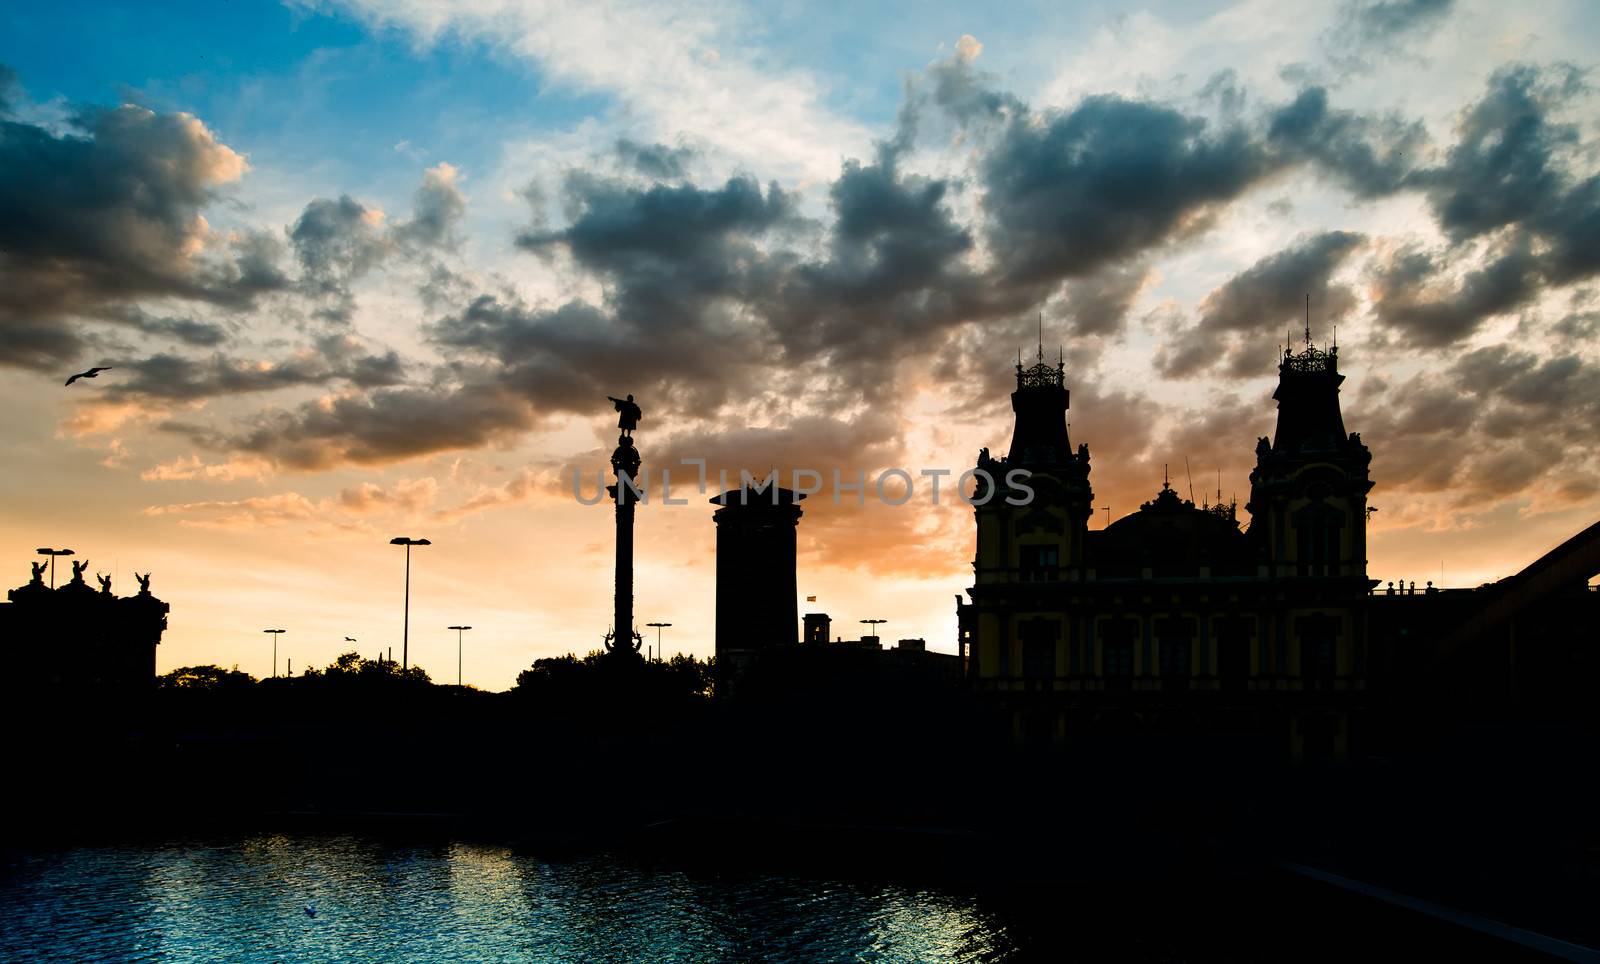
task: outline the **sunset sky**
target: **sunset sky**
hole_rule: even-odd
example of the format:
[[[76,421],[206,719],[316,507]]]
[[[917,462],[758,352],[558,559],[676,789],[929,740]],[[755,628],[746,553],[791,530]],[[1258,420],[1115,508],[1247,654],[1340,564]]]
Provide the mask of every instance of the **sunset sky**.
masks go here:
[[[1016,351],[1065,351],[1073,441],[1090,447],[1097,527],[1155,495],[1167,464],[1181,493],[1245,497],[1256,437],[1272,431],[1275,360],[1311,295],[1313,338],[1340,344],[1345,421],[1373,450],[1371,575],[1470,586],[1511,573],[1595,518],[1600,507],[1600,142],[1596,135],[1600,5],[1413,0],[1120,3],[878,3],[856,10],[796,3],[274,2],[85,4],[9,3],[0,14],[0,504],[6,586],[24,584],[35,546],[71,547],[129,594],[137,570],[173,608],[158,668],[210,662],[268,675],[272,626],[297,670],[356,648],[400,651],[403,535],[433,539],[413,557],[411,659],[453,683],[456,623],[468,623],[466,681],[501,689],[536,657],[597,648],[611,618],[611,508],[576,503],[570,473],[602,468],[617,431],[607,396],[634,392],[645,412],[637,440],[648,469],[704,457],[712,469],[966,470],[980,447],[1006,448]],[[813,497],[800,524],[799,592],[852,636],[866,617],[954,652],[954,596],[970,584],[972,510],[920,487],[903,507]],[[705,495],[678,492],[688,503],[638,510],[637,620],[669,622],[667,652],[712,653],[714,532]],[[64,378],[93,364],[115,369],[66,389]]]

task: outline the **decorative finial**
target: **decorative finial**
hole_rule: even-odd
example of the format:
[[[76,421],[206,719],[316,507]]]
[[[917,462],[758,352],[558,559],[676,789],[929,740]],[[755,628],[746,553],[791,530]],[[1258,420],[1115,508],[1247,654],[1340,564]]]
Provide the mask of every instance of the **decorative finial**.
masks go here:
[[[1311,336],[1309,322],[1309,301],[1310,297],[1308,292],[1305,296],[1305,343],[1308,348],[1311,343]]]
[[[1043,360],[1042,349],[1042,311],[1040,311],[1038,315],[1039,334],[1038,343],[1038,354],[1037,358],[1038,362],[1042,364]]]

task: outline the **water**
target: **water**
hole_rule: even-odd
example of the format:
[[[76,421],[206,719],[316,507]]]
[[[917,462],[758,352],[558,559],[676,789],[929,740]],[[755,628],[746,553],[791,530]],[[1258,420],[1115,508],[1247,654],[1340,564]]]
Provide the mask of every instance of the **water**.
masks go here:
[[[867,962],[1000,961],[1014,957],[1017,943],[1002,923],[962,894],[913,887],[820,881],[770,875],[723,877],[644,867],[608,856],[549,862],[495,847],[460,842],[421,847],[347,836],[317,837],[262,835],[220,842],[78,848],[10,858],[0,875],[0,961],[248,962],[635,961],[858,961]]]

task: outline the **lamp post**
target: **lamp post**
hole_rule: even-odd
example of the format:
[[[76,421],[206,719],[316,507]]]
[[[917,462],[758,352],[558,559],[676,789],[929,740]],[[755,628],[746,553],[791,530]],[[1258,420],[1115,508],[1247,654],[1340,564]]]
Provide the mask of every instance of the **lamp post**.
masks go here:
[[[446,628],[458,631],[458,687],[462,686],[462,635],[464,631],[472,629],[471,625],[455,625]]]
[[[263,629],[264,633],[272,634],[273,638],[273,652],[272,677],[276,679],[276,665],[277,647],[279,635],[287,631],[282,629]]]
[[[402,673],[404,673],[408,665],[409,594],[409,580],[411,547],[431,545],[430,539],[414,539],[407,537],[395,537],[390,540],[390,545],[402,545],[406,547],[405,591],[404,604],[403,629]]]
[[[673,624],[665,622],[653,622],[645,624],[649,627],[657,628],[658,632],[658,640],[656,650],[656,656],[658,661],[664,662],[664,655],[661,644],[661,630],[665,627],[669,627]]]
[[[873,638],[877,639],[881,648],[882,642],[881,638],[877,634],[877,626],[888,622],[884,619],[863,619],[859,621],[864,624],[868,624],[872,626]]]
[[[57,556],[71,556],[75,554],[73,549],[59,549],[44,547],[36,549],[37,554],[50,556],[51,589],[55,589],[55,560]]]

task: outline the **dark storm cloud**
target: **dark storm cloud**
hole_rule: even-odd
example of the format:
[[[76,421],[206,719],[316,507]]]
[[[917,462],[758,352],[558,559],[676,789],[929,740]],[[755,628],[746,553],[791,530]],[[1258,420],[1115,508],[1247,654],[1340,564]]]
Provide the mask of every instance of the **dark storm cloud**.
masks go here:
[[[1456,504],[1462,507],[1524,495],[1536,486],[1567,500],[1586,497],[1589,492],[1569,483],[1591,479],[1595,470],[1592,441],[1600,429],[1600,369],[1572,353],[1544,356],[1496,344],[1470,352],[1446,368],[1431,370],[1365,395],[1347,409],[1347,423],[1362,430],[1383,469],[1381,482],[1420,491],[1456,490]]]
[[[154,316],[137,309],[127,312],[128,322],[143,333],[171,338],[196,347],[216,347],[227,339],[227,329],[216,323],[178,316]]]
[[[319,470],[344,464],[377,465],[445,451],[479,448],[531,428],[536,422],[526,402],[489,384],[470,384],[417,387],[394,387],[307,403],[290,410],[272,410],[259,415],[239,431],[223,434],[176,425],[168,427],[191,436],[200,444],[258,455],[288,469]]]
[[[1287,157],[1313,165],[1320,174],[1350,190],[1358,199],[1388,196],[1405,186],[1408,174],[1422,160],[1420,153],[1427,143],[1426,131],[1421,122],[1394,116],[1379,117],[1330,108],[1326,89],[1312,86],[1300,92],[1292,102],[1269,113],[1265,135],[1270,143]]]
[[[1436,255],[1408,249],[1375,266],[1371,276],[1378,319],[1400,331],[1410,343],[1435,348],[1455,343],[1475,333],[1486,319],[1517,309],[1532,300],[1540,291],[1539,262],[1525,236],[1516,235],[1490,255],[1482,267],[1468,270],[1457,280],[1448,276],[1444,260],[1448,253]]]
[[[1581,74],[1570,68],[1543,70],[1524,64],[1499,69],[1491,78],[1485,96],[1468,109],[1459,124],[1457,140],[1448,151],[1442,166],[1419,174],[1419,183],[1427,192],[1442,230],[1458,241],[1519,222],[1546,217],[1565,192],[1567,179],[1558,155],[1578,142],[1578,131],[1571,125],[1551,121],[1550,111],[1582,90]]]
[[[1202,301],[1200,322],[1165,345],[1156,360],[1157,368],[1170,377],[1186,377],[1201,373],[1219,362],[1227,361],[1226,373],[1240,378],[1270,371],[1270,356],[1265,347],[1281,343],[1276,336],[1286,329],[1302,329],[1307,294],[1310,298],[1315,334],[1325,342],[1329,326],[1348,314],[1358,302],[1349,286],[1332,283],[1332,275],[1365,240],[1362,235],[1337,231],[1302,237],[1284,250],[1263,258],[1213,291]]]
[[[1006,282],[1023,284],[1078,276],[1200,231],[1217,211],[1273,171],[1276,163],[1260,142],[1241,126],[1212,127],[1207,121],[1161,105],[1107,95],[1087,98],[1070,112],[1013,120],[981,164],[988,240]]]
[[[121,376],[104,391],[109,399],[137,398],[188,401],[306,386],[319,386],[342,380],[358,387],[370,388],[395,384],[404,376],[404,365],[393,351],[376,354],[367,352],[351,339],[330,337],[283,360],[270,363],[236,359],[219,352],[202,358],[163,353],[116,363]]]
[[[658,143],[644,144],[623,138],[616,141],[615,150],[618,158],[629,168],[645,177],[660,181],[682,180],[688,176],[688,165],[694,159],[696,152],[687,146],[670,147]]]
[[[1577,127],[1554,117],[1584,91],[1582,75],[1569,65],[1544,68],[1513,64],[1494,72],[1482,97],[1463,111],[1454,140],[1438,165],[1408,171],[1400,183],[1425,194],[1439,226],[1452,243],[1436,250],[1403,249],[1373,268],[1376,316],[1410,343],[1423,346],[1442,346],[1474,334],[1487,319],[1531,305],[1543,292],[1600,274],[1600,178],[1575,179],[1572,169],[1580,142]],[[1370,183],[1381,188],[1383,177]]]
[[[142,297],[171,297],[235,308],[247,307],[256,294],[271,287],[272,279],[247,263],[250,252],[215,244],[199,212],[221,186],[244,173],[244,159],[217,141],[200,121],[186,114],[163,114],[127,104],[114,109],[86,108],[71,116],[66,134],[15,121],[0,121],[0,273],[8,282],[0,289],[0,364],[55,368],[82,352],[87,344],[84,333],[72,326],[74,317],[118,321],[112,308]]]
[[[824,258],[797,260],[780,282],[767,290],[761,308],[795,362],[829,355],[834,364],[876,367],[902,349],[920,344],[953,324],[1023,310],[1039,298],[1040,292],[994,287],[967,258],[975,244],[970,232],[955,221],[946,202],[952,186],[947,180],[900,174],[892,147],[884,145],[873,165],[847,160],[829,193],[834,217]],[[862,386],[893,388],[880,369],[876,377],[864,371]]]
[[[572,223],[558,231],[528,230],[517,237],[518,246],[535,253],[562,247],[580,264],[606,280],[608,305],[629,324],[642,327],[694,328],[701,313],[716,299],[739,296],[755,265],[765,257],[756,240],[799,223],[794,198],[773,183],[765,191],[752,177],[732,177],[720,188],[704,189],[691,185],[654,185],[645,189],[583,172],[569,174],[563,188]]]

